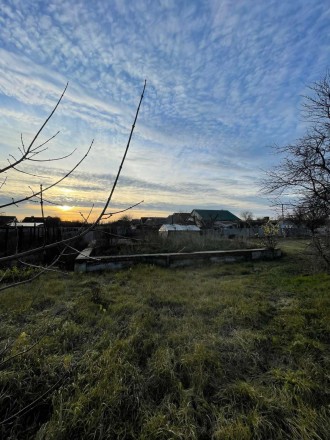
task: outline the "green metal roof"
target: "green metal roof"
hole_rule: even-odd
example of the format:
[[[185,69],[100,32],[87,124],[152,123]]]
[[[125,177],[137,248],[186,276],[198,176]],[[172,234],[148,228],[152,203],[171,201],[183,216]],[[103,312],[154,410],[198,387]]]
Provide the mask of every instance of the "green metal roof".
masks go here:
[[[192,211],[192,216],[195,212],[196,213],[205,221],[240,221],[240,219],[229,211],[227,210],[212,210],[196,209]]]

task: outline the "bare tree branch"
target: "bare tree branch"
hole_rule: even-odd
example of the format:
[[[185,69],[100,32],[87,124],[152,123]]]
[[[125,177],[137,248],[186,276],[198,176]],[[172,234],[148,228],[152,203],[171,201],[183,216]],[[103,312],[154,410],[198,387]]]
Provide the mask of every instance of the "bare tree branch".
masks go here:
[[[41,338],[36,341],[36,342],[26,349],[23,350],[7,358],[1,362],[0,363],[0,367],[1,367],[8,362],[30,351],[46,336],[44,334]]]
[[[112,212],[105,213],[104,216],[108,216],[103,218],[103,219],[107,219],[111,217],[120,213],[122,213],[132,209],[133,208],[143,203],[145,201],[143,200],[125,209],[111,213]]]
[[[7,175],[4,180],[0,183],[0,190],[5,184],[6,186],[7,177]]]
[[[56,181],[50,185],[43,189],[44,192],[60,184],[60,183],[71,175],[87,157],[91,149],[94,142],[94,140],[93,139],[87,151],[80,161],[68,172],[61,178]],[[24,198],[18,199],[6,204],[0,205],[0,209],[15,204],[16,206],[20,203],[27,201],[36,196],[40,195],[40,191],[38,191],[33,194]]]
[[[131,129],[126,147],[114,182],[101,211],[94,222],[90,225],[83,226],[81,231],[72,237],[60,240],[53,243],[49,243],[32,249],[21,251],[16,250],[15,254],[0,258],[0,264],[12,260],[18,260],[31,255],[51,249],[60,245],[71,247],[69,244],[78,239],[83,237],[95,228],[106,215],[113,215],[107,211],[118,182],[128,151],[144,95],[146,86],[145,80],[143,89],[136,112],[133,124]],[[46,187],[40,186],[40,190],[36,191],[32,190],[32,194],[23,198],[12,200],[12,202],[0,206],[2,208],[13,205],[17,206],[21,203],[34,198],[39,198],[41,206],[43,218],[44,218],[43,208],[44,196],[45,192],[61,183],[65,179],[72,174],[87,156],[91,149],[94,141],[93,140],[87,151],[80,161],[69,171],[62,177]],[[0,170],[0,173],[12,168],[27,159],[28,155],[36,153],[45,143],[33,148],[33,146],[40,133],[56,110],[63,97],[67,87],[67,84],[62,94],[56,105],[39,130],[28,147],[24,147],[23,137],[21,137],[23,151],[25,152],[24,156],[19,159],[10,166]],[[10,287],[14,287],[31,281],[39,276],[55,264],[64,253],[65,247],[62,251],[48,268],[43,268],[34,276],[27,280],[17,282],[0,288],[0,292]],[[91,210],[86,220],[86,224],[91,212]],[[136,206],[142,202],[132,206]],[[126,211],[128,208],[120,212]],[[50,138],[47,142],[53,138]]]
[[[67,275],[68,273],[62,270],[52,268],[51,266],[42,266],[29,263],[26,262],[22,260],[18,260],[20,264],[21,264],[24,266],[33,268],[41,270],[41,269],[43,270],[45,269],[46,271],[59,273]],[[62,256],[66,255],[63,251],[61,255]]]
[[[40,266],[40,270],[36,274],[25,280],[20,281],[8,284],[0,287],[0,291],[3,291],[13,287],[16,287],[21,285],[26,284],[36,279],[41,275],[46,272],[50,270],[50,268],[54,266],[59,260],[63,254],[65,247],[62,251],[54,260],[49,266],[45,267]],[[15,255],[15,259],[19,259]],[[42,250],[45,248],[43,247],[40,249]]]
[[[35,142],[44,128],[55,112],[61,101],[67,89],[68,85],[68,83],[67,83],[60,97],[55,106],[40,128],[36,134],[27,148],[26,150],[21,135],[22,144],[25,151],[25,154],[13,164],[6,167],[2,169],[0,169],[0,174],[12,168],[13,165],[16,166],[20,163],[27,159],[29,154],[37,149],[43,145],[37,146],[39,147],[32,148]]]
[[[23,174],[25,174],[33,177],[42,178],[44,179],[48,177],[39,175],[31,173],[30,173],[26,171],[21,170],[13,166],[12,169],[14,169],[14,170]]]
[[[67,377],[67,374],[63,374],[59,380],[51,387],[45,392],[32,402],[28,405],[26,406],[16,413],[12,415],[6,419],[0,422],[0,426],[8,423],[14,420],[19,416],[29,411],[40,401],[48,395],[54,390],[55,390],[58,385]]]
[[[83,219],[85,224],[87,224],[90,216],[94,208],[94,202],[86,218],[81,211],[80,213],[79,211],[79,213]]]

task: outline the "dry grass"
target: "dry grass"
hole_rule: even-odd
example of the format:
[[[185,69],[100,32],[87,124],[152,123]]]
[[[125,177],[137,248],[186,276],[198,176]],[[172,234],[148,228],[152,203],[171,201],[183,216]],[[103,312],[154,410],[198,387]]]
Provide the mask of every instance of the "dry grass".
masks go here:
[[[4,291],[0,307],[2,350],[9,339],[9,345],[2,355],[0,378],[0,420],[12,418],[1,426],[2,438],[11,439],[186,439],[266,439],[327,439],[330,431],[329,396],[330,276],[323,273],[309,274],[304,254],[296,251],[303,250],[302,241],[284,244],[288,255],[280,261],[232,264],[189,269],[167,270],[150,266],[143,266],[114,274],[106,273],[94,275],[49,275],[27,287]]]
[[[143,240],[129,241],[125,244],[115,245],[106,240],[100,241],[99,246],[94,251],[95,255],[114,255],[119,254],[123,255],[130,254],[166,253],[187,252],[201,251],[222,250],[241,249],[257,247],[262,247],[264,246],[260,240],[253,239],[249,240],[237,237],[232,239],[227,238],[220,235],[203,235],[187,233],[187,235],[173,235],[166,238],[161,236],[157,233],[150,233],[145,236]]]

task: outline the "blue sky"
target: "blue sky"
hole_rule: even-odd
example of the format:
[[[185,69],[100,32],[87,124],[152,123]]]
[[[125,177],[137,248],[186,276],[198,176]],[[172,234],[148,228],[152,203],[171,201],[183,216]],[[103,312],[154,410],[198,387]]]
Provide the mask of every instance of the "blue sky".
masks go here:
[[[308,85],[322,78],[329,67],[330,19],[330,3],[323,0],[159,0],[57,1],[3,0],[0,9],[0,129],[1,166],[5,164],[9,154],[17,155],[21,131],[27,144],[60,95],[67,81],[69,86],[63,102],[42,137],[62,131],[44,154],[45,158],[66,154],[77,147],[75,154],[66,161],[41,164],[34,179],[19,173],[11,172],[0,192],[0,202],[17,195],[30,194],[29,186],[45,185],[60,176],[84,154],[91,141],[95,139],[92,151],[75,175],[49,194],[49,198],[62,206],[72,207],[67,212],[50,205],[46,209],[46,215],[58,214],[70,218],[79,218],[79,211],[87,212],[93,202],[97,208],[102,206],[119,165],[145,79],[147,88],[129,153],[111,208],[115,211],[144,200],[141,206],[130,213],[134,218],[143,215],[162,215],[199,208],[210,209],[228,209],[237,215],[248,208],[256,215],[275,215],[267,198],[261,197],[259,179],[278,159],[273,155],[271,146],[288,144],[301,135],[306,127],[301,114],[302,96],[308,94]],[[20,207],[7,208],[6,214],[38,213],[37,206],[30,203]],[[23,169],[36,173],[32,163]]]

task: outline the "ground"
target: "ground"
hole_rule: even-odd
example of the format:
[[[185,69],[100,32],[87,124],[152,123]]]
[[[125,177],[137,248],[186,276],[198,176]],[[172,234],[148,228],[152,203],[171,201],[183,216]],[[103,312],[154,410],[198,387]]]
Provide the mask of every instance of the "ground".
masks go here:
[[[329,350],[330,330],[330,276],[314,269],[305,254],[305,241],[288,241],[280,244],[287,254],[281,260],[253,262],[171,270],[148,266],[137,267],[126,271],[88,275],[51,273],[30,284],[1,292],[0,420],[3,438],[14,439],[208,439],[327,439],[330,431],[329,386],[330,354]]]

